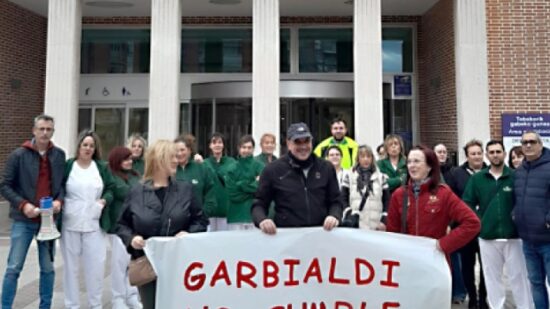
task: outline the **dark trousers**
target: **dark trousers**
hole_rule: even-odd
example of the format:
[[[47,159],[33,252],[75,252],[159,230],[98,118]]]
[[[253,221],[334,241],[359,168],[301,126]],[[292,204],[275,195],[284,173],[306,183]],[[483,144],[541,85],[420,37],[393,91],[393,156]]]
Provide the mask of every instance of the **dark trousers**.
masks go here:
[[[156,289],[157,280],[155,280],[151,282],[138,287],[138,289],[143,307],[143,309],[154,309],[155,307]]]
[[[470,301],[470,302],[481,303],[485,303],[487,294],[486,295],[486,291],[483,273],[481,265],[481,259],[479,251],[479,245],[477,237],[476,237],[461,249],[460,250],[460,254],[461,258],[463,279]],[[476,280],[475,273],[476,255],[480,265],[479,270],[479,276],[480,280],[479,287],[479,294],[475,283]]]

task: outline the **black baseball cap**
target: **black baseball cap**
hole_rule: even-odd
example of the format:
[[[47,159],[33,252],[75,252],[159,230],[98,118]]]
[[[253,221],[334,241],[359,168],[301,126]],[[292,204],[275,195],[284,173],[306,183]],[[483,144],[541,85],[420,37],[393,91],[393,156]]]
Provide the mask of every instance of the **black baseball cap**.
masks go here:
[[[312,138],[311,132],[306,124],[302,122],[298,122],[300,123],[294,123],[290,125],[287,131],[287,139],[294,141],[297,139],[306,138]]]

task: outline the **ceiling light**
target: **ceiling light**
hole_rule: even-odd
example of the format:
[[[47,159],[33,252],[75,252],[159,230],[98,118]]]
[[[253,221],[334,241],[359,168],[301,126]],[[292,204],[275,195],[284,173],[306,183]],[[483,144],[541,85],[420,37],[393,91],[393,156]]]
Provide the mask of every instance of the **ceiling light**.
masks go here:
[[[210,0],[210,3],[220,5],[231,5],[240,4],[241,2],[241,0]]]
[[[90,1],[85,3],[87,6],[103,8],[112,8],[110,9],[117,8],[125,8],[132,7],[135,5],[132,3],[125,2],[119,1]]]

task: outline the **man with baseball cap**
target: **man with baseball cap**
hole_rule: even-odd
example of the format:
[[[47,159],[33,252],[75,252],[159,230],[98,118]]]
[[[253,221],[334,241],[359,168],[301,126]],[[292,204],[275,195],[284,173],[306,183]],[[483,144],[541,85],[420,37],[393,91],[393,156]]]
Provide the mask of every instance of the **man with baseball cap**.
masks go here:
[[[260,177],[259,185],[252,208],[252,213],[254,224],[267,234],[275,234],[277,227],[300,227],[323,226],[326,230],[330,230],[338,225],[342,212],[342,204],[335,170],[329,162],[319,158],[312,154],[312,135],[306,123],[294,123],[287,129],[287,141],[288,153],[266,167]],[[268,218],[267,214],[271,201],[275,202],[275,215],[273,220]]]

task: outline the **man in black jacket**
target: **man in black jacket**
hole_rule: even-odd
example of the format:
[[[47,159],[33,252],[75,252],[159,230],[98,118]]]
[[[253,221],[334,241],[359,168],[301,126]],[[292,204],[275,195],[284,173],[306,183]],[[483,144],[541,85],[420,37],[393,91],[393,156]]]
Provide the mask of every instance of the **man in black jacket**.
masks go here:
[[[10,250],[2,288],[2,308],[11,308],[16,294],[18,278],[23,267],[28,249],[34,237],[38,233],[40,228],[39,207],[40,199],[44,197],[53,197],[53,213],[59,213],[64,198],[63,177],[65,161],[65,153],[50,142],[54,132],[54,121],[52,117],[45,115],[35,117],[33,131],[34,139],[26,142],[10,154],[6,163],[3,178],[0,184],[0,192],[10,203],[10,217],[13,221],[10,238]],[[55,246],[53,241],[37,241],[40,270],[40,303],[39,308],[51,308],[55,276],[53,263]]]
[[[295,123],[290,126],[287,132],[287,144],[289,152],[266,167],[260,177],[259,185],[253,205],[251,209],[254,223],[266,234],[276,234],[276,227],[298,227],[323,226],[326,230],[330,230],[337,226],[342,215],[342,205],[338,183],[335,170],[329,162],[312,155],[312,136],[309,129],[305,123]],[[273,200],[275,204],[275,216],[273,220],[269,219],[267,215],[269,206]]]
[[[484,277],[480,266],[479,276],[480,280],[479,287],[479,294],[475,282],[475,271],[476,255],[481,266],[481,260],[478,239],[476,237],[462,248],[459,250],[462,266],[463,279],[469,298],[468,308],[477,308],[484,309],[488,308],[486,301],[486,290]],[[467,161],[460,166],[452,168],[449,179],[444,179],[458,197],[462,198],[466,185],[471,176],[475,173],[486,167],[486,165],[483,160],[483,145],[481,141],[474,139],[467,143],[463,148]]]

